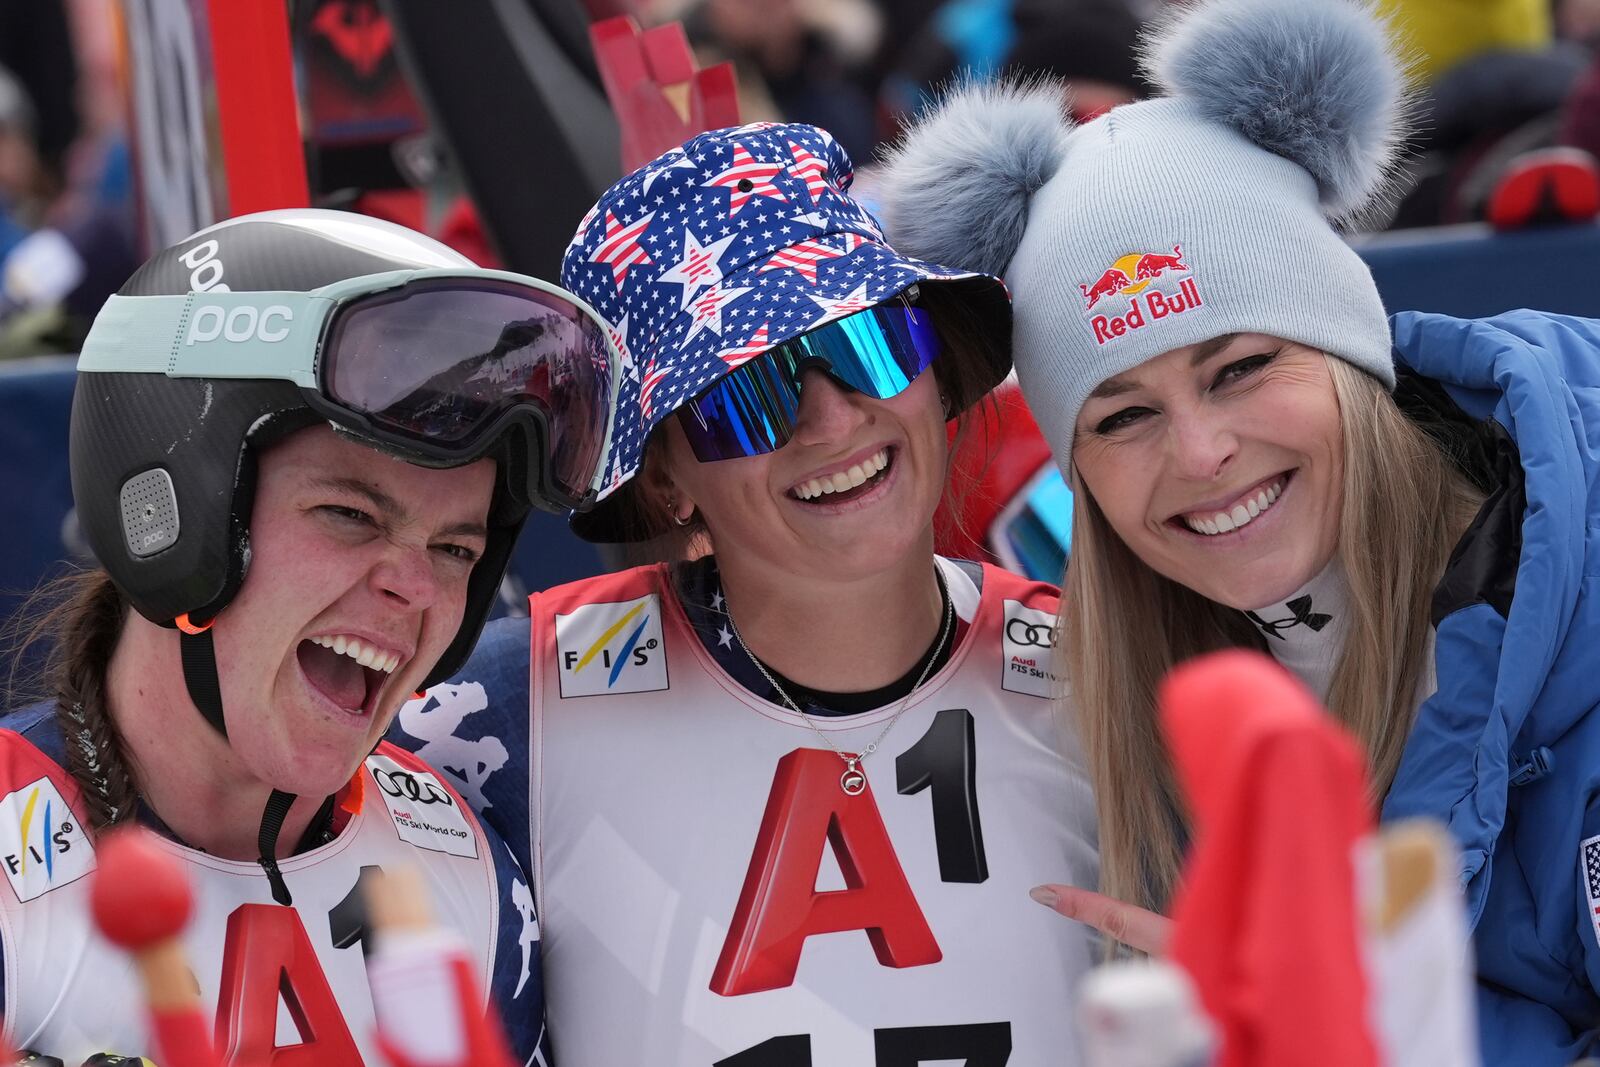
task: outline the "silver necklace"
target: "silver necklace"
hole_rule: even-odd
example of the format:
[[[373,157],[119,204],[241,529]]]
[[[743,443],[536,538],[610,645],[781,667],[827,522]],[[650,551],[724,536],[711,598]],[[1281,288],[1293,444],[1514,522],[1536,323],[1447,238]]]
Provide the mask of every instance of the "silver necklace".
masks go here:
[[[846,795],[855,796],[865,791],[867,779],[861,765],[866,758],[875,752],[906,710],[912,697],[925,681],[940,658],[952,631],[955,612],[942,575],[936,564],[935,573],[944,609],[944,618],[938,642],[912,689],[902,700],[898,709],[873,741],[856,753],[848,753],[837,747],[788,694],[744,641],[730,610],[726,615],[733,635],[748,658],[783,701],[824,744],[844,761],[845,767],[840,779],[841,788]]]

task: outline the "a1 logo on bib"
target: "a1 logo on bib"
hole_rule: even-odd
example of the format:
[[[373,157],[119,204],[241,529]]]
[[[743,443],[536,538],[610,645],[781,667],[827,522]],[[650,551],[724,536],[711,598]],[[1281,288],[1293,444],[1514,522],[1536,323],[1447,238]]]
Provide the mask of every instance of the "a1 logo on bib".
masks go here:
[[[80,878],[94,869],[94,853],[86,834],[55,785],[47,778],[42,778],[0,799],[0,861],[20,902],[26,902]]]
[[[1017,600],[1004,601],[1003,658],[1003,689],[1049,698],[1054,677],[1050,670],[1056,631],[1056,617],[1050,613],[1027,607]]]
[[[560,691],[563,698],[657,691],[669,689],[659,597],[654,593],[631,601],[583,605],[566,615],[555,616]]]
[[[476,834],[452,795],[432,773],[408,768],[383,755],[373,755],[365,762],[401,839],[418,847],[468,858],[477,858]]]

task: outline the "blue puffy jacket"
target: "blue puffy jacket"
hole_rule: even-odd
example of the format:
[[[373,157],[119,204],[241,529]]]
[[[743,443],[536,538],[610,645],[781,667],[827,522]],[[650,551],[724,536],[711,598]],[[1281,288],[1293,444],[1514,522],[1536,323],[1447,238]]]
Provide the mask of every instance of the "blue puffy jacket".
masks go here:
[[[1445,821],[1463,850],[1463,879],[1478,959],[1483,1063],[1562,1067],[1600,1049],[1600,716],[1600,409],[1600,322],[1527,312],[1473,321],[1409,312],[1393,318],[1397,363],[1438,384],[1469,417],[1490,419],[1502,466],[1497,488],[1452,559],[1435,599],[1437,691],[1420,710],[1383,812],[1385,819],[1424,814]]]

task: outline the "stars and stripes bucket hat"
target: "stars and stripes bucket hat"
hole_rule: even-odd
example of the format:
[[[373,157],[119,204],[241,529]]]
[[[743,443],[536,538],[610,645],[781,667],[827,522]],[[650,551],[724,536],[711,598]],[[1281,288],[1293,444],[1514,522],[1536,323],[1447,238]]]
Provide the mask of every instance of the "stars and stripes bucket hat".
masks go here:
[[[637,473],[648,434],[667,417],[736,367],[802,334],[895,297],[916,284],[934,282],[961,287],[977,324],[993,341],[987,387],[999,383],[1010,370],[1010,303],[1002,282],[989,275],[903,257],[886,243],[879,222],[848,192],[854,177],[850,157],[825,130],[805,124],[754,123],[701,134],[613,184],[584,218],[563,257],[561,284],[598,310],[624,363],[608,470],[596,509],[573,516],[573,530],[590,541],[620,541],[644,535],[619,490]]]

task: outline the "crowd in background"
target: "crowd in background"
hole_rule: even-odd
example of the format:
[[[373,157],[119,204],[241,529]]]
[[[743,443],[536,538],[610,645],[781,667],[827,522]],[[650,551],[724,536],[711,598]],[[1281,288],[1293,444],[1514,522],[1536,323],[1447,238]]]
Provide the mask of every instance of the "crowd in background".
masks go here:
[[[75,350],[92,315],[138,263],[135,208],[125,129],[126,117],[113,0],[0,0],[0,359]]]
[[[828,128],[858,161],[871,160],[932,97],[937,88],[959,77],[1050,76],[1066,85],[1066,107],[1080,121],[1150,92],[1136,55],[1139,28],[1181,0],[636,0],[621,4],[647,25],[681,20],[703,65],[731,59],[738,74],[742,116],[804,122]],[[139,260],[137,224],[129,160],[117,0],[0,0],[0,358],[75,350],[91,315]],[[1498,178],[1519,154],[1564,144],[1600,157],[1600,0],[1376,0],[1410,42],[1417,105],[1406,195],[1364,225],[1387,230],[1477,221]],[[376,0],[352,0],[348,7],[376,7]],[[871,201],[870,175],[857,190]]]
[[[656,0],[645,5],[647,19],[682,18],[706,58],[733,58],[741,74],[742,105],[751,116],[812,122],[830,129],[857,159],[868,159],[928,102],[936,88],[956,77],[1051,76],[1066,83],[1070,112],[1081,121],[1150,92],[1135,55],[1140,27],[1180,0],[697,0]],[[1410,192],[1386,215],[1366,222],[1377,229],[1426,226],[1480,220],[1488,191],[1514,155],[1540,148],[1566,144],[1600,154],[1600,72],[1594,48],[1600,35],[1600,4],[1593,0],[1378,0],[1377,6],[1399,26],[1414,56],[1412,73],[1417,99]]]

